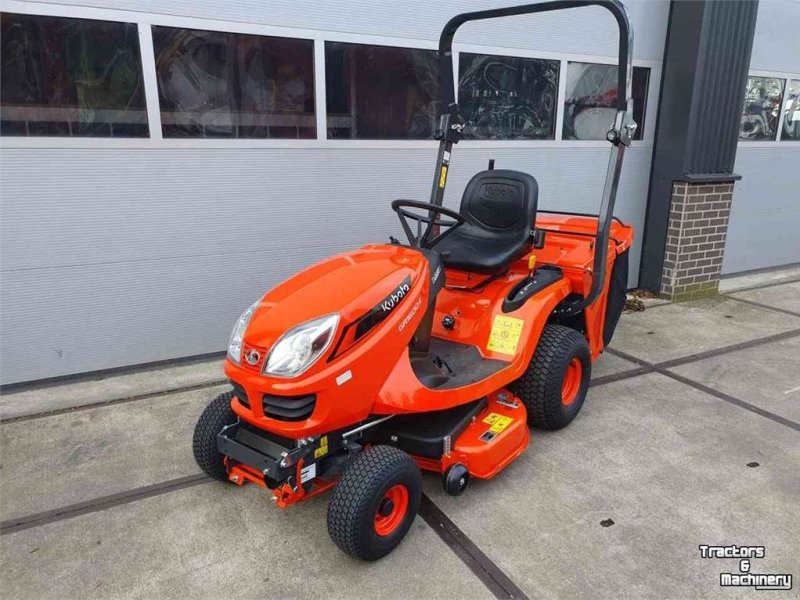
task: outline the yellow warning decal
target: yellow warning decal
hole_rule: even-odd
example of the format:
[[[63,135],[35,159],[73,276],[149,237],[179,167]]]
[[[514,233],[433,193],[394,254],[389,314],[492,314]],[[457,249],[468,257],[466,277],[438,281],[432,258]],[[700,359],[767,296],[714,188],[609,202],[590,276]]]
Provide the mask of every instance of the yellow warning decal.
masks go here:
[[[495,315],[487,346],[487,350],[503,354],[514,355],[516,352],[524,323],[525,322],[521,319],[499,315]]]
[[[441,168],[439,183],[439,188],[443,188],[445,187],[446,179],[448,168],[445,164]]]
[[[495,413],[491,413],[483,419],[483,423],[491,425],[489,431],[496,433],[500,433],[506,429],[514,420],[510,417],[505,416]]]
[[[314,453],[314,458],[317,459],[327,454],[328,452],[328,437],[323,435],[320,439],[320,447],[317,448]]]

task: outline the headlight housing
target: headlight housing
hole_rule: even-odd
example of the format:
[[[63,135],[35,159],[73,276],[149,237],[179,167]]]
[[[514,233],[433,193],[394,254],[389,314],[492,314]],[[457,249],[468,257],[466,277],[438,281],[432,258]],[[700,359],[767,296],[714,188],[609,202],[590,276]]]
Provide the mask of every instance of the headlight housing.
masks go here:
[[[320,358],[331,344],[339,322],[338,312],[306,322],[291,329],[280,337],[269,352],[263,371],[265,375],[281,377],[294,377],[304,372]]]
[[[235,324],[229,340],[227,355],[236,365],[241,364],[241,360],[243,343],[243,338],[248,325],[254,313],[260,302],[260,299],[244,311]]]

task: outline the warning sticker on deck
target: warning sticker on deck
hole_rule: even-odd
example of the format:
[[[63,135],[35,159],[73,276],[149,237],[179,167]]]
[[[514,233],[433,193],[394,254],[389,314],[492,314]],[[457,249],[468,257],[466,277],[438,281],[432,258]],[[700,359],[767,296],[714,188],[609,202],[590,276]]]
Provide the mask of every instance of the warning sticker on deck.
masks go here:
[[[483,419],[483,423],[491,425],[489,431],[493,433],[500,433],[506,429],[509,424],[513,422],[513,418],[494,413],[491,413]]]
[[[525,322],[521,319],[499,315],[495,315],[487,346],[487,350],[503,354],[514,355],[516,352],[524,323]]]

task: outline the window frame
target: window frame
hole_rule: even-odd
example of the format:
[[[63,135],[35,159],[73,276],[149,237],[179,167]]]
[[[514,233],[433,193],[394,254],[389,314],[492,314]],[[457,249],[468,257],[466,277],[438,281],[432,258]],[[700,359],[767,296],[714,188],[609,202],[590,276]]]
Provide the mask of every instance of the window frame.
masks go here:
[[[0,148],[154,148],[169,149],[192,148],[375,148],[435,148],[438,142],[434,140],[356,140],[327,138],[327,110],[325,76],[325,42],[336,42],[434,50],[438,49],[438,41],[309,29],[111,9],[59,4],[31,3],[20,0],[4,0],[2,10],[14,13],[135,23],[138,28],[150,138],[89,138],[0,136]],[[162,138],[162,132],[151,26],[160,26],[311,40],[314,44],[314,97],[317,137],[310,139],[243,138],[234,139],[204,138]],[[477,45],[457,42],[453,46],[453,82],[457,94],[460,52],[560,61],[556,103],[555,138],[546,140],[463,140],[459,143],[466,148],[608,148],[608,142],[603,140],[562,140],[566,72],[567,62],[589,62],[599,64],[616,64],[616,56],[607,56],[551,52],[515,47]],[[633,141],[631,147],[652,147],[657,109],[650,102],[657,102],[662,74],[662,64],[658,61],[635,59],[632,65],[650,68],[650,79],[645,102],[645,134],[643,139]]]
[[[796,143],[800,142],[800,139],[783,139],[782,136],[786,113],[785,106],[786,100],[786,96],[791,85],[794,83],[800,87],[800,74],[796,77],[787,78],[785,82],[779,113],[777,136],[777,142],[782,143]]]
[[[310,83],[312,87],[316,85],[315,66],[315,41],[309,38],[278,36],[272,36],[235,32],[221,32],[217,30],[201,30],[185,27],[175,27],[151,24],[147,27],[155,56],[155,41],[156,33],[155,28],[160,28],[164,30],[163,35],[168,35],[167,30],[174,32],[188,32],[201,35],[206,34],[219,34],[225,37],[225,43],[229,42],[236,36],[251,38],[260,38],[259,42],[268,47],[271,42],[265,40],[288,40],[292,42],[299,42],[305,45],[310,43],[309,54],[303,57],[303,61],[311,59],[311,66]],[[217,136],[211,135],[164,135],[163,121],[161,121],[161,136],[165,139],[206,139],[210,138],[225,139],[296,139],[311,140],[318,139],[316,116],[317,111],[315,90],[311,95],[305,96],[313,101],[312,114],[293,115],[313,118],[314,135],[307,137],[252,136],[224,135]],[[238,107],[228,106],[228,113],[231,117],[231,128],[241,128],[241,124],[234,124],[241,112]],[[163,117],[164,107],[160,106],[161,98],[159,94],[158,98],[159,108],[159,119]],[[275,113],[264,112],[263,116],[271,116]],[[226,51],[232,51],[227,46]],[[158,82],[158,75],[156,71],[156,79]],[[170,125],[177,125],[175,122]],[[174,111],[177,115],[179,111]],[[229,85],[231,82],[226,80]]]
[[[433,139],[407,138],[371,138],[367,137],[361,138],[331,138],[327,137],[328,129],[337,129],[337,127],[332,127],[328,119],[327,90],[326,88],[326,101],[325,108],[326,130],[325,135],[319,135],[317,139],[329,141],[345,141],[350,142],[361,141],[365,142],[374,141],[386,141],[397,142],[402,141],[431,142],[438,143],[438,141]],[[412,45],[399,46],[392,44],[366,44],[362,42],[344,42],[337,40],[331,40],[327,39],[320,44],[323,48],[323,53],[327,59],[327,53],[328,45],[337,44],[367,48],[374,47],[378,47],[387,48],[404,51],[420,51],[435,52],[436,48],[423,48]],[[327,61],[324,66],[326,70],[324,74],[327,83]],[[433,123],[431,134],[432,135],[436,125]],[[436,61],[435,54],[432,59]]]
[[[643,66],[634,63],[632,74],[634,81],[631,86],[635,88],[635,75],[637,69],[647,71],[646,76],[646,88],[642,112],[644,116],[643,122],[637,122],[637,129],[631,142],[640,142],[648,139],[649,131],[646,125],[649,123],[648,106],[648,102],[650,95],[650,91],[652,72],[652,68]],[[560,108],[562,115],[566,115],[566,83],[568,79],[568,71],[563,74],[565,82],[565,91]],[[608,66],[608,63],[603,63],[595,61],[590,63],[575,61],[568,61],[566,64],[568,70],[570,64],[582,64],[592,66],[598,65],[603,66]],[[581,140],[566,138],[571,144]],[[605,138],[598,138],[590,141],[605,141]],[[562,121],[562,131],[560,132],[563,140],[563,118]],[[633,111],[635,115],[635,99]],[[635,136],[641,135],[640,139]],[[612,82],[617,80],[613,78]]]
[[[70,134],[49,133],[40,135],[20,134],[12,134],[0,137],[7,139],[19,137],[61,139],[65,138],[102,139],[134,139],[141,140],[150,138],[150,126],[147,96],[144,87],[144,66],[140,30],[137,22],[130,19],[121,20],[95,19],[81,15],[41,14],[10,10],[3,6],[0,12],[13,21],[15,16],[35,22],[39,18],[50,21],[49,25],[58,30],[57,38],[63,45],[70,38],[69,29],[80,28],[80,39],[85,32],[90,39],[96,36],[95,40],[106,38],[116,40],[122,33],[131,47],[118,46],[128,51],[131,57],[138,60],[138,76],[135,90],[142,105],[131,108],[104,107],[98,108],[98,112],[128,112],[140,114],[145,118],[144,123],[130,123],[144,126],[144,135],[114,135],[114,125],[118,122],[113,119],[94,121],[94,127],[109,127],[108,134],[87,134],[73,133],[73,128],[89,124],[77,118],[60,120],[56,117],[46,120],[56,126],[66,127]],[[14,107],[20,109],[47,110],[80,112],[81,105],[52,103],[50,99],[46,99],[44,104],[35,103]],[[64,62],[65,76],[69,81],[69,87],[79,87],[79,83],[70,72],[68,52]],[[18,123],[24,120],[28,129],[28,124],[42,119],[18,119],[10,118],[9,122]],[[112,63],[106,62],[106,72],[110,68]],[[37,28],[44,25],[40,22],[36,22]],[[133,95],[127,101],[133,100]]]
[[[796,72],[759,70],[755,69],[748,71],[747,78],[754,77],[774,78],[786,80],[784,82],[779,113],[776,128],[776,133],[773,139],[767,140],[739,140],[737,132],[737,146],[739,149],[744,148],[767,148],[781,146],[785,146],[794,144],[800,146],[799,141],[785,140],[780,139],[785,114],[784,108],[785,97],[790,81],[800,81],[800,71]],[[742,101],[744,97],[744,90],[742,90]]]
[[[553,58],[548,58],[524,56],[525,57],[507,53],[501,54],[471,53],[465,50],[462,50],[457,53],[458,57],[458,67],[455,80],[456,90],[456,100],[461,104],[460,93],[461,95],[461,68],[461,54],[466,54],[478,57],[486,57],[502,59],[516,59],[521,60],[549,62],[555,64],[556,74],[554,101],[552,116],[553,137],[521,139],[497,139],[492,141],[501,141],[505,142],[520,141],[530,141],[553,142],[559,139],[556,133],[555,128],[559,121],[559,107],[555,105],[560,90],[561,84],[564,74],[561,70],[563,65],[563,61]],[[464,137],[462,141],[491,141],[485,139],[472,139]]]

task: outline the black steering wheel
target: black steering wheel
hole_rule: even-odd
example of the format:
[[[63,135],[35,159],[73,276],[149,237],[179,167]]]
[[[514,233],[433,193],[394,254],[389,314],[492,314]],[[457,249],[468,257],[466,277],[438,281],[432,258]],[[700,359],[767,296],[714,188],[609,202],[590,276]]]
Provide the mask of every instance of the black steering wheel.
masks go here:
[[[431,248],[465,222],[465,218],[459,213],[453,210],[434,204],[412,200],[398,199],[391,202],[391,207],[398,215],[410,245],[417,248]],[[409,223],[409,219],[417,222],[416,236]],[[426,211],[427,214],[419,214],[406,209],[410,208]],[[448,217],[453,220],[441,220],[439,214]],[[424,231],[421,226],[426,223]]]

